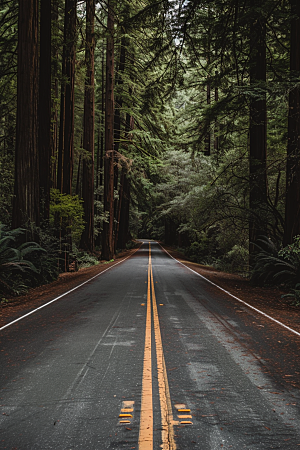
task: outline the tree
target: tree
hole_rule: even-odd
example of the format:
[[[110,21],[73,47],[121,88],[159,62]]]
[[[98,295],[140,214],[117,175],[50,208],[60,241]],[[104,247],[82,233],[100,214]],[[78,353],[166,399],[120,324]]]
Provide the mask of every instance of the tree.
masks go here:
[[[82,234],[80,247],[92,253],[94,249],[94,125],[95,119],[94,96],[94,50],[95,46],[94,27],[95,4],[93,0],[86,0],[86,45],[85,52],[86,74],[85,86],[84,109],[83,147],[85,151],[83,162],[83,176],[82,191],[84,212],[85,228]]]
[[[51,0],[44,0],[41,2],[40,19],[40,48],[39,93],[39,104],[38,108],[39,126],[38,137],[39,159],[40,202],[41,212],[42,216],[45,220],[49,219],[50,198],[51,176],[51,86]]]
[[[250,254],[254,249],[253,244],[256,240],[258,236],[266,234],[266,219],[267,193],[266,162],[267,157],[266,138],[267,138],[266,129],[267,114],[265,89],[266,77],[266,27],[263,9],[260,0],[251,0],[250,5],[251,8],[250,13],[251,17],[250,26],[250,85],[254,88],[250,100],[250,152],[249,156],[250,172],[250,182],[249,205],[250,212],[249,227]]]
[[[288,135],[286,174],[286,195],[285,218],[284,245],[293,243],[293,237],[300,234],[300,89],[299,85],[300,67],[300,3],[296,0],[290,0],[291,10],[291,26],[290,49],[290,75],[292,86],[289,93]]]
[[[18,78],[17,101],[16,141],[15,158],[15,177],[13,210],[12,223],[13,228],[23,226],[28,220],[38,225],[39,223],[39,183],[37,139],[38,133],[37,113],[38,93],[38,0],[25,0],[19,3],[18,38]]]
[[[114,224],[114,0],[108,0],[107,40],[106,61],[106,80],[105,103],[105,150],[104,173],[104,213],[109,217],[103,222],[102,255],[103,259],[109,260],[113,258],[114,254],[114,236],[113,232]]]
[[[59,146],[57,180],[57,186],[60,191],[68,194],[72,194],[72,184],[74,157],[74,107],[75,101],[74,97],[75,91],[75,69],[76,47],[76,25],[77,17],[76,10],[77,0],[65,0],[65,7],[64,32],[64,40],[62,66],[62,79],[61,94],[60,117]]]

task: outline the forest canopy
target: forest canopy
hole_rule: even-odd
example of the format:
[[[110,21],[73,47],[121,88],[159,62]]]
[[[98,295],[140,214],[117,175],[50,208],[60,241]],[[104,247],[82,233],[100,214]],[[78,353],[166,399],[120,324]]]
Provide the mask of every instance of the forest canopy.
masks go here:
[[[32,285],[50,281],[60,272],[85,263],[97,263],[99,259],[110,260],[136,237],[156,239],[183,249],[191,260],[223,269],[252,275],[257,282],[287,282],[294,288],[300,268],[300,9],[298,0],[138,0],[126,1],[26,0],[20,1],[2,0],[0,8],[0,210],[1,235],[0,240],[0,290],[16,291],[5,257],[14,259],[14,269],[25,269],[27,282]],[[30,249],[27,260],[20,252],[25,244]],[[18,266],[23,257],[26,264]]]

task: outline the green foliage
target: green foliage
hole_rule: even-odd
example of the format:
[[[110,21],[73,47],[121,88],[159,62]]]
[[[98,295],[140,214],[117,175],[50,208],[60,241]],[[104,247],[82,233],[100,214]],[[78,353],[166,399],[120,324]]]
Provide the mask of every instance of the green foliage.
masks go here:
[[[290,298],[295,299],[292,301],[292,305],[295,306],[299,307],[300,305],[300,283],[297,283],[294,289],[291,289],[291,292],[287,294],[283,295],[282,294],[282,298]]]
[[[232,273],[239,273],[244,275],[248,275],[248,266],[249,254],[248,250],[244,247],[240,245],[234,245],[233,248],[222,257],[218,259],[214,265],[217,268],[224,271]]]
[[[31,274],[31,277],[27,280],[29,285],[33,287],[49,283],[57,279],[59,272],[58,260],[59,252],[59,239],[54,236],[52,228],[47,228],[43,229],[34,227],[31,230],[36,238],[39,244],[45,251],[40,253],[35,253],[30,257],[30,261],[38,268],[38,272]]]
[[[295,238],[294,243],[278,251],[274,243],[270,239],[265,236],[261,236],[258,240],[256,244],[258,251],[256,257],[251,279],[254,284],[283,284],[290,287],[296,285],[300,278],[300,247],[299,245],[300,241],[299,236]]]
[[[0,158],[0,171],[1,175],[0,184],[0,222],[4,224],[9,225],[11,220],[13,189],[14,174],[13,167],[13,158],[9,155],[2,155]]]
[[[86,252],[79,251],[78,249],[74,249],[73,245],[73,250],[71,256],[74,261],[76,261],[76,269],[80,269],[88,267],[99,264],[99,261],[97,257]]]
[[[133,240],[129,240],[126,244],[126,249],[129,250],[135,248],[139,246],[139,243]]]
[[[295,236],[292,244],[290,244],[285,247],[278,252],[278,256],[282,258],[295,266],[300,266],[300,236]]]
[[[201,239],[200,242],[194,242],[190,245],[186,251],[186,253],[188,257],[191,261],[199,263],[203,263],[208,262],[208,261],[210,257],[209,245],[209,241],[206,235],[207,234],[203,234]]]
[[[40,247],[40,245],[35,242],[18,243],[18,241],[24,234],[25,230],[20,228],[13,230],[6,230],[5,226],[0,225],[0,287],[2,292],[10,294],[18,294],[26,291],[28,276],[38,273],[38,269],[32,261],[36,256],[46,252]]]
[[[70,234],[75,244],[79,243],[81,235],[84,229],[83,211],[82,202],[77,195],[73,196],[66,194],[61,194],[57,189],[51,189],[50,218],[50,226],[57,230],[60,236],[64,233]]]

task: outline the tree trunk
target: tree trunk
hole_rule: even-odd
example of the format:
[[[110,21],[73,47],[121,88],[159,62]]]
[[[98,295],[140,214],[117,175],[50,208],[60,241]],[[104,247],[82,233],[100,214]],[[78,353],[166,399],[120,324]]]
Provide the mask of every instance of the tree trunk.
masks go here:
[[[106,64],[106,82],[105,105],[105,151],[104,174],[104,211],[108,216],[108,221],[104,221],[103,226],[102,249],[102,258],[108,260],[112,259],[114,256],[114,237],[113,233],[114,217],[114,166],[113,162],[114,158],[114,85],[113,81],[114,77],[114,13],[113,9],[114,5],[113,0],[108,0],[108,19],[107,26],[108,32],[107,41]]]
[[[39,106],[38,110],[39,124],[38,140],[39,156],[39,170],[40,192],[40,200],[41,216],[45,221],[49,220],[50,196],[51,174],[51,0],[43,0],[41,3],[40,26],[40,66],[39,89]]]
[[[298,0],[290,0],[292,17],[291,22],[290,64],[291,79],[294,80],[294,85],[289,94],[288,136],[286,175],[286,197],[285,218],[284,241],[284,245],[292,243],[293,237],[300,234],[300,89],[298,83],[300,72],[300,4]]]
[[[120,211],[119,223],[118,232],[118,240],[117,247],[121,249],[125,249],[126,245],[130,238],[129,231],[130,196],[130,180],[126,174],[124,173],[123,183],[122,188],[123,193],[122,196],[122,201]]]
[[[63,79],[61,86],[60,112],[59,138],[58,146],[57,167],[57,188],[61,194],[62,193],[63,171],[63,163],[64,143],[64,139],[65,117],[65,92],[64,81]],[[64,69],[65,63],[64,52],[63,50],[62,73],[63,75],[65,72],[65,67]]]
[[[211,141],[210,124],[208,124],[208,129],[207,133],[205,137],[205,148],[204,155],[206,156],[210,156],[211,152]],[[211,90],[210,79],[208,78],[206,90],[206,97],[207,105],[210,105],[211,101]]]
[[[76,25],[77,17],[76,10],[77,0],[65,0],[64,31],[64,41],[62,65],[62,77],[61,96],[60,119],[59,146],[58,159],[57,186],[60,192],[72,195],[73,162],[74,164],[74,98],[75,76],[76,40]],[[64,260],[64,270],[68,271],[69,267],[69,255],[72,245],[72,239],[71,234],[68,234],[67,230],[63,230],[61,234],[62,243],[61,244],[63,250]]]
[[[116,217],[115,236],[115,252],[118,246],[118,239],[120,227],[121,212],[123,200],[124,192],[124,188],[126,173],[124,168],[122,168],[121,176],[120,177],[119,196],[117,211]]]
[[[214,132],[214,150],[216,155],[218,155],[219,149],[219,125],[218,120],[215,121]],[[215,102],[218,102],[219,98],[219,93],[218,88],[219,87],[215,86],[215,99],[214,97]],[[217,71],[216,74],[217,76]]]
[[[104,143],[105,125],[104,120],[105,122],[105,74],[104,53],[104,49],[103,47],[102,68],[102,80],[101,113],[101,129],[100,150],[100,172],[99,185],[102,187],[104,183],[103,179],[104,179]],[[103,199],[103,195],[102,194],[99,198],[99,199],[102,203]]]
[[[76,187],[75,194],[79,196],[80,199],[81,197],[81,184],[80,182],[82,178],[81,162],[82,158],[81,154],[80,153],[79,158],[77,172],[77,176]]]
[[[116,99],[116,104],[114,122],[114,145],[115,151],[119,151],[121,132],[121,110],[123,105],[123,101],[121,87],[123,84],[123,74],[125,69],[126,49],[126,40],[124,36],[122,36],[121,41],[120,58],[117,77],[116,84],[119,88],[118,91],[118,95]]]
[[[103,160],[104,152],[104,115],[105,107],[104,109],[105,101],[105,72],[104,49],[104,44],[103,44],[101,65],[102,69],[101,76],[101,115],[99,119],[98,141],[97,162],[97,169],[96,188],[98,193],[97,196],[97,201],[102,203],[103,199],[103,194],[99,194],[99,188],[103,186],[103,170],[104,158]],[[95,242],[96,247],[101,247],[101,239],[102,237],[101,232],[101,228],[102,224],[99,220],[97,225],[98,233]],[[100,210],[99,206],[97,206],[96,211],[99,216]]]
[[[53,96],[51,96],[51,153],[52,157],[51,172],[51,187],[57,188],[57,169],[58,135],[58,109],[57,105],[58,95],[58,76],[59,72],[58,61],[58,46],[53,42],[52,45],[52,84]],[[56,40],[58,37],[58,30],[59,26],[58,22],[59,18],[58,9],[58,0],[52,0],[52,31],[53,41]]]
[[[86,73],[85,87],[84,110],[84,120],[83,143],[83,147],[86,152],[83,161],[83,174],[82,189],[84,213],[85,227],[81,237],[80,247],[85,250],[92,253],[94,250],[94,124],[95,120],[94,95],[94,52],[95,46],[94,25],[95,5],[94,0],[86,0],[86,46],[85,51]]]
[[[75,71],[76,45],[76,22],[77,18],[76,13],[77,0],[66,0],[65,7],[64,41],[63,64],[63,81],[61,97],[60,146],[60,150],[62,150],[63,163],[62,192],[68,194],[72,194],[72,185],[74,154],[74,93]]]
[[[115,84],[118,86],[118,96],[116,100],[115,114],[114,119],[114,143],[115,153],[119,151],[121,135],[121,111],[123,104],[123,94],[122,90],[123,80],[123,76],[125,68],[126,52],[126,40],[125,36],[121,36],[120,58],[118,67],[118,71]],[[119,198],[115,200],[115,251],[117,247],[119,228],[120,212],[122,203],[123,195],[123,186],[122,186],[124,175],[124,169],[122,169],[120,180],[120,185],[118,186],[119,177],[118,174],[118,155],[115,156],[116,159],[114,169],[114,188],[116,191],[119,190]]]
[[[256,89],[250,100],[250,153],[249,157],[250,183],[249,206],[250,210],[249,225],[249,240],[250,260],[254,250],[253,244],[256,240],[258,236],[267,233],[267,189],[266,166],[267,149],[266,146],[266,123],[267,119],[266,100],[266,96],[264,92],[266,79],[266,26],[264,17],[257,11],[262,9],[260,0],[251,0],[251,14],[252,14],[250,26],[250,82],[252,89]]]
[[[24,0],[19,2],[18,37],[18,65],[17,72],[18,76],[17,99],[16,138],[14,199],[13,208],[12,227],[16,228],[24,225],[29,220],[39,226],[39,172],[37,138],[38,134],[37,115],[38,87],[38,0]]]

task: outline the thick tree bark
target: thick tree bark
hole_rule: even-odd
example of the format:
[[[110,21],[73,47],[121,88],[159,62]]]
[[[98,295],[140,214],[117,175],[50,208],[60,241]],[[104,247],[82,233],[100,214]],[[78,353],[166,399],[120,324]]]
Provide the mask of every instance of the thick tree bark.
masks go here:
[[[105,102],[105,71],[104,50],[104,46],[103,44],[102,61],[101,65],[102,69],[101,80],[102,81],[101,86],[101,116],[99,120],[98,140],[97,163],[97,170],[96,187],[97,191],[100,187],[103,187],[103,173],[104,157],[103,159],[104,153],[104,122],[105,106],[104,108]],[[101,230],[101,224],[99,220],[98,227],[98,233],[95,242],[95,246],[100,247],[101,245],[101,237],[102,239]],[[101,203],[103,200],[103,194],[97,194],[97,200]],[[97,207],[97,214],[99,211]]]
[[[94,124],[95,120],[94,95],[94,51],[95,47],[94,26],[95,5],[94,0],[86,0],[86,47],[85,51],[86,73],[85,87],[84,110],[84,120],[83,147],[86,152],[83,161],[83,174],[82,189],[84,213],[85,228],[82,234],[80,247],[89,252],[94,252]]]
[[[39,170],[40,192],[40,200],[41,216],[46,222],[49,218],[50,198],[51,174],[51,0],[44,0],[41,2],[40,25],[40,66],[39,89],[39,106],[38,110],[39,124],[38,140],[39,156]]]
[[[104,167],[104,146],[105,124],[105,72],[104,52],[103,48],[102,69],[102,87],[101,108],[101,129],[100,150],[100,172],[99,185],[102,187],[104,183],[104,171],[103,173]],[[98,200],[103,201],[103,195],[102,194]]]
[[[73,167],[74,157],[74,94],[75,72],[76,44],[76,8],[77,0],[66,0],[65,5],[64,40],[62,68],[61,106],[60,111],[60,123],[59,146],[58,163],[57,186],[60,191],[67,194],[72,194],[72,188]]]
[[[114,137],[115,151],[119,151],[121,132],[121,110],[123,105],[122,90],[123,80],[123,76],[125,68],[126,50],[126,40],[124,36],[122,36],[121,41],[120,55],[120,59],[118,67],[118,72],[116,82],[116,87],[118,87],[118,95],[116,99],[116,103],[114,123],[115,123],[114,128]]]
[[[252,255],[254,250],[253,244],[259,235],[266,234],[267,230],[267,190],[266,167],[267,150],[266,143],[266,125],[267,119],[266,96],[263,91],[266,80],[266,29],[265,20],[261,13],[261,1],[257,0],[251,0],[251,13],[252,15],[250,25],[250,83],[252,88],[257,90],[250,100],[250,152],[249,156],[250,182],[249,205],[250,212],[249,223],[249,244],[250,255]]]
[[[37,139],[38,133],[37,114],[38,92],[38,0],[24,0],[19,2],[18,39],[18,66],[17,109],[16,132],[15,171],[14,200],[13,206],[12,227],[15,228],[24,225],[28,220],[38,225],[39,223],[39,172]]]
[[[57,188],[57,169],[58,135],[58,108],[57,104],[59,87],[58,78],[59,73],[58,56],[58,49],[57,45],[52,42],[52,54],[51,52],[52,59],[51,63],[52,69],[52,86],[53,94],[51,97],[51,152],[52,159],[51,168],[51,188]],[[55,40],[58,36],[58,21],[59,17],[58,10],[58,0],[52,0],[52,35]]]
[[[108,0],[108,17],[107,26],[108,30],[106,60],[106,82],[105,105],[105,151],[104,174],[104,211],[108,216],[108,221],[103,223],[102,250],[102,258],[108,260],[112,259],[114,256],[114,235],[113,231],[114,219],[114,12],[113,10],[114,4],[113,0]]]
[[[117,207],[116,217],[115,236],[115,251],[117,250],[118,244],[118,239],[120,227],[121,212],[122,208],[124,193],[124,188],[126,173],[124,168],[122,168],[122,170],[120,178],[119,193],[119,197]]]
[[[64,138],[65,116],[65,93],[64,82],[63,80],[61,87],[60,111],[59,140],[58,145],[57,168],[57,188],[62,194],[63,170],[63,164],[64,142]],[[64,55],[64,51],[63,53],[62,72],[64,75],[65,71],[64,64],[65,66]]]
[[[115,227],[114,226],[115,234],[115,249],[116,251],[118,237],[119,227],[120,211],[122,202],[123,194],[122,180],[123,174],[123,169],[120,178],[120,182],[118,186],[119,179],[118,160],[118,154],[120,145],[121,133],[121,111],[123,104],[123,94],[122,90],[123,80],[123,76],[125,68],[126,52],[126,40],[123,35],[121,39],[120,54],[118,68],[115,85],[118,90],[118,95],[116,99],[116,103],[114,115],[114,147],[115,151],[114,178],[114,190],[117,191],[119,190],[119,198],[115,200],[114,205]]]
[[[81,186],[82,172],[81,163],[82,157],[80,153],[79,158],[77,172],[77,177],[76,186],[75,195],[78,195],[80,199],[81,197]]]
[[[209,123],[207,133],[205,137],[205,148],[204,155],[206,156],[210,156],[211,152],[211,140],[210,125]],[[206,89],[206,99],[207,105],[210,105],[211,101],[211,87],[209,77],[208,79]]]
[[[120,211],[119,221],[118,234],[118,238],[117,247],[121,249],[125,249],[126,245],[130,238],[129,229],[130,205],[130,180],[124,172],[124,176],[122,184],[122,201]]]
[[[72,195],[73,162],[74,164],[74,102],[75,72],[76,44],[76,28],[77,16],[76,12],[77,0],[65,0],[64,31],[64,40],[62,64],[62,79],[61,94],[60,117],[59,145],[58,158],[57,183],[57,188],[63,193]],[[72,240],[71,235],[68,235],[67,230],[62,230],[61,237],[62,241],[61,245],[64,251],[64,270],[68,270],[69,266],[69,255],[72,245]]]
[[[286,176],[286,199],[285,218],[284,245],[292,243],[294,236],[300,235],[300,89],[298,84],[292,88],[289,94],[288,138]],[[291,22],[290,64],[291,80],[299,80],[300,72],[300,4],[298,0],[290,0],[292,17]]]
[[[219,125],[218,120],[215,121],[214,130],[214,150],[217,155],[219,151]],[[219,87],[215,86],[215,99],[214,97],[215,102],[218,102],[219,98],[219,93],[218,88]],[[216,74],[217,76],[217,71]]]

